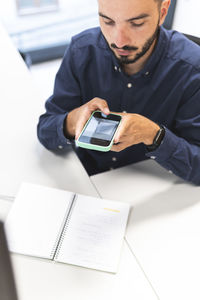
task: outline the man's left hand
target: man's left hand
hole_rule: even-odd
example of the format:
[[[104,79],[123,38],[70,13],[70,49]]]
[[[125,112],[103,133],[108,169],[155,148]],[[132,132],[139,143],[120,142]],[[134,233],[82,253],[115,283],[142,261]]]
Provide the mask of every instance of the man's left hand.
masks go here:
[[[118,113],[122,116],[122,120],[119,128],[114,139],[114,143],[111,149],[111,151],[119,152],[130,146],[141,143],[143,143],[146,145],[150,145],[152,144],[157,132],[161,128],[156,123],[147,118],[143,116],[138,114],[126,113]]]

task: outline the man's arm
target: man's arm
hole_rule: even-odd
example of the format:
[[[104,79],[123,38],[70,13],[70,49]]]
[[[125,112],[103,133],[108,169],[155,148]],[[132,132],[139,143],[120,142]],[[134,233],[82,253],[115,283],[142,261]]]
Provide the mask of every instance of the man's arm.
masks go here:
[[[177,111],[176,118],[174,121],[174,127],[173,132],[166,128],[164,140],[162,144],[158,147],[156,151],[147,154],[148,157],[155,157],[155,160],[161,165],[167,169],[185,180],[189,181],[195,184],[200,185],[200,81],[199,74],[197,74],[194,79],[193,85],[191,90],[190,95],[186,92],[184,101]]]
[[[200,185],[200,90],[196,90],[198,91],[192,95],[189,100],[182,105],[177,112],[176,118],[174,122],[173,132],[165,127],[165,135],[160,146],[155,151],[147,152],[146,156],[155,159],[160,165],[187,181]],[[158,125],[150,120],[140,115],[134,114],[123,114],[123,119],[120,129],[117,134],[114,141],[118,145],[113,145],[112,150],[118,152],[134,144],[143,143],[147,146],[153,143],[154,138],[159,129]]]
[[[106,101],[100,98],[95,98],[84,104],[82,102],[82,98],[80,88],[80,84],[78,81],[76,74],[76,68],[73,62],[73,55],[70,46],[66,53],[60,68],[56,76],[54,91],[53,95],[48,99],[45,106],[47,111],[40,117],[37,129],[38,138],[43,145],[48,149],[54,150],[57,149],[62,149],[67,147],[71,140],[78,137],[86,122],[89,118],[94,110],[99,110],[106,114],[110,112]]]
[[[200,185],[200,146],[190,143],[183,138],[179,137],[166,128],[165,130],[165,136],[162,143],[156,150],[152,152],[148,152],[146,155],[156,160],[158,163],[169,171],[182,178],[187,181],[191,182],[195,184]]]
[[[54,150],[57,149],[66,148],[69,142],[65,135],[65,122],[69,112],[82,104],[81,99],[80,87],[77,79],[74,73],[75,71],[75,67],[73,61],[73,54],[70,46],[67,50],[59,70],[56,76],[54,90],[53,95],[47,100],[45,105],[46,111],[43,115],[40,116],[39,122],[37,127],[37,131],[38,137],[41,143],[48,149]]]

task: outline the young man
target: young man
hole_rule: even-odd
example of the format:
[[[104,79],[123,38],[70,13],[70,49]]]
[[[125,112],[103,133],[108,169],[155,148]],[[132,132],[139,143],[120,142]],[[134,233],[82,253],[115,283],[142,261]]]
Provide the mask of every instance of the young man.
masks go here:
[[[98,0],[100,28],[90,29],[74,37],[64,56],[63,61],[56,77],[54,93],[46,102],[46,113],[40,117],[38,128],[38,136],[42,144],[49,149],[61,149],[66,148],[69,142],[78,137],[85,123],[96,108],[106,114],[111,111],[120,113],[123,117],[122,122],[115,138],[111,151],[106,153],[78,148],[76,151],[89,174],[93,174],[139,161],[150,157],[155,159],[160,165],[184,179],[200,185],[200,48],[179,33],[165,30],[162,26],[168,11],[170,0]]]

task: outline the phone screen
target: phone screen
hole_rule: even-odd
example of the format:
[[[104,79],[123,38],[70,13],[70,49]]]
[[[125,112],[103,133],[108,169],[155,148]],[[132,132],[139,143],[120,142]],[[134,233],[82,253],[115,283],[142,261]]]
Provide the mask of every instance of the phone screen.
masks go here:
[[[118,126],[121,119],[121,116],[113,115],[111,114],[107,116],[103,114],[100,112],[95,112],[93,115],[79,138],[79,142],[94,144],[102,146],[108,146],[110,143],[116,131]]]

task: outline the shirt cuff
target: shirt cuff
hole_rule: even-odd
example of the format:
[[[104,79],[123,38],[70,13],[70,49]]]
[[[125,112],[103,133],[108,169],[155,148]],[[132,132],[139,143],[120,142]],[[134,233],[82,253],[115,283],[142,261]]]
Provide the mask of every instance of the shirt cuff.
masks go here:
[[[172,156],[178,145],[179,139],[177,136],[168,129],[165,126],[165,135],[160,145],[155,151],[147,152],[146,155],[148,157],[157,160],[158,162],[162,162],[166,161]]]
[[[72,144],[73,140],[73,139],[66,138],[64,134],[64,128],[65,120],[68,114],[67,112],[66,114],[62,115],[59,116],[57,123],[57,127],[58,141],[58,146],[57,144],[58,149],[62,149],[66,148],[69,144]]]

